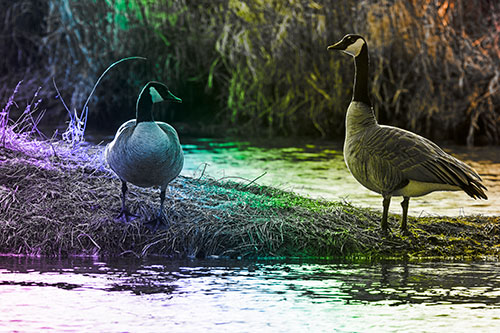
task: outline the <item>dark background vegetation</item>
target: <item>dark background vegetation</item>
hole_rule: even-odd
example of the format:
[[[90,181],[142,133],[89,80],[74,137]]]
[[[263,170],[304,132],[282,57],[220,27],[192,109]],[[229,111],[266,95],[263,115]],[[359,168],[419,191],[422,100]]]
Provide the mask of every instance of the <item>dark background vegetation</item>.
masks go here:
[[[399,126],[437,140],[451,140],[464,144],[498,144],[500,140],[500,6],[496,0],[395,0],[389,1],[321,0],[201,0],[197,1],[105,0],[29,0],[11,1],[1,0],[0,8],[0,109],[4,106],[18,81],[23,80],[16,98],[21,113],[39,86],[43,101],[39,108],[48,110],[43,120],[59,126],[67,120],[67,113],[56,96],[52,78],[56,80],[62,95],[71,108],[81,109],[96,80],[108,65],[121,58],[135,55],[147,57],[148,62],[136,61],[126,62],[111,71],[98,88],[90,104],[89,127],[115,130],[122,121],[133,117],[137,95],[144,83],[152,79],[164,81],[185,103],[158,109],[157,118],[178,124],[181,133],[256,136],[301,136],[338,138],[343,135],[344,114],[351,96],[353,73],[352,58],[326,51],[326,47],[347,33],[354,32],[364,35],[369,43],[371,62],[371,97],[381,123]]]

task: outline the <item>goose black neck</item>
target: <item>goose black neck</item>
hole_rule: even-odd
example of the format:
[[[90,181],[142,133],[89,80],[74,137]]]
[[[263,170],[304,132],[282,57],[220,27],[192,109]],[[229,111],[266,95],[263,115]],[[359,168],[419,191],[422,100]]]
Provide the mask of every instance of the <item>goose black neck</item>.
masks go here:
[[[153,119],[153,115],[152,110],[153,104],[151,98],[148,96],[143,96],[142,93],[137,102],[136,109],[136,124],[142,122],[154,121]]]
[[[353,96],[352,100],[355,101],[362,102],[370,106],[371,106],[371,102],[369,98],[368,89],[368,67],[369,63],[368,50],[366,44],[362,46],[361,51],[359,55],[355,57],[355,74],[354,83]]]

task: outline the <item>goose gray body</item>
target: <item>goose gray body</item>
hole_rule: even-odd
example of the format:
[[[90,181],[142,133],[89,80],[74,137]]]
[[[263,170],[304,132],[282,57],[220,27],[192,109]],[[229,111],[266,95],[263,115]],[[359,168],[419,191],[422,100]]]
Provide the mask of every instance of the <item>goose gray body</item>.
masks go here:
[[[403,196],[402,206],[403,210],[401,229],[403,233],[407,234],[407,217],[409,198],[422,196],[434,191],[449,191],[464,190],[470,197],[487,199],[480,176],[469,166],[448,154],[435,144],[426,138],[405,130],[391,126],[379,125],[374,115],[368,95],[367,83],[368,73],[368,53],[366,43],[360,35],[346,35],[341,41],[328,48],[340,50],[355,58],[356,71],[353,98],[348,108],[346,116],[346,132],[344,146],[344,158],[348,168],[356,180],[365,187],[383,196],[383,213],[381,226],[384,233],[388,232],[387,217],[391,196]]]
[[[106,160],[112,169],[121,179],[140,187],[147,187],[158,186],[162,188],[166,187],[170,182],[178,176],[183,167],[184,159],[182,150],[177,133],[173,127],[163,122],[142,122],[136,125],[136,120],[132,119],[121,125],[114,139],[108,146],[105,152]]]
[[[155,222],[154,229],[164,220],[163,209],[165,194],[168,184],[179,175],[183,167],[184,159],[183,153],[177,133],[173,127],[163,122],[153,121],[152,104],[166,100],[178,102],[182,101],[173,95],[164,84],[152,81],[143,88],[138,98],[136,109],[136,119],[129,120],[120,126],[113,140],[105,149],[105,160],[122,181],[122,207],[119,217],[124,216],[126,221],[132,215],[126,208],[125,200],[128,182],[140,187],[151,187],[156,186],[160,187],[160,208],[157,217],[150,222]]]
[[[481,197],[481,180],[478,174],[469,166],[448,154],[431,141],[423,137],[399,128],[381,125],[377,123],[370,107],[360,102],[351,102],[346,117],[346,133],[344,145],[344,158],[349,169],[358,182],[372,191],[388,196],[395,196],[418,197],[437,190],[450,191],[462,189],[474,197]]]

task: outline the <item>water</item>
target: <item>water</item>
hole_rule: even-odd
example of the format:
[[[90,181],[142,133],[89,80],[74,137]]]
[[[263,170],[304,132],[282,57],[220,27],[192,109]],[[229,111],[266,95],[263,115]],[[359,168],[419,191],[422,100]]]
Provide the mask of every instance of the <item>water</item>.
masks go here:
[[[174,261],[160,258],[99,260],[90,258],[48,259],[0,257],[0,331],[37,332],[41,331],[98,332],[497,332],[500,327],[500,262],[429,261],[425,262],[379,261],[278,261],[196,260]],[[333,200],[348,200],[357,205],[380,209],[380,197],[366,190],[355,181],[346,170],[339,143],[257,143],[199,139],[183,141],[186,156],[183,174],[188,176],[222,178],[275,186],[305,195]],[[447,149],[471,165],[482,174],[489,191],[490,201],[474,201],[462,193],[437,193],[411,201],[411,214],[498,214],[500,191],[499,179],[500,157],[499,148]]]
[[[170,261],[166,259],[120,259],[101,261],[90,258],[76,258],[60,260],[8,257],[0,257],[0,331],[38,332],[42,331],[131,332],[400,332],[497,332],[500,324],[500,262],[435,262],[409,263],[393,261],[377,262],[293,262],[218,260],[200,260]]]
[[[365,188],[354,179],[348,170],[343,159],[342,142],[313,141],[308,139],[301,141],[275,139],[246,141],[236,141],[208,138],[181,138],[185,159],[182,175],[193,177],[207,176],[217,179],[224,179],[276,187],[313,198],[320,198],[332,201],[347,201],[357,206],[382,210],[382,199],[380,195]],[[415,216],[431,216],[496,215],[500,215],[500,147],[478,147],[468,148],[460,146],[445,146],[444,150],[473,167],[480,174],[487,189],[488,200],[474,200],[462,191],[450,192],[436,192],[410,200],[409,214]],[[88,134],[87,141],[95,143],[101,142],[105,144],[112,140],[113,136],[98,134]],[[401,214],[400,197],[394,197],[391,203],[390,212]]]
[[[253,142],[235,142],[211,139],[183,139],[183,146],[185,153],[185,165],[182,174],[190,177],[210,176],[217,179],[229,179],[242,182],[255,182],[262,185],[268,185],[291,191],[314,198],[322,198],[334,201],[346,200],[358,206],[382,209],[382,200],[381,196],[364,188],[351,176],[344,163],[341,143],[329,142],[307,142],[293,143],[276,140]],[[451,216],[481,214],[486,215],[500,215],[500,147],[476,147],[469,149],[462,147],[449,147],[444,150],[472,166],[482,177],[487,188],[489,200],[474,200],[462,191],[454,192],[435,192],[425,196],[411,199],[409,213],[414,216],[431,215],[446,215]],[[391,205],[391,212],[401,214],[400,198],[393,198]]]

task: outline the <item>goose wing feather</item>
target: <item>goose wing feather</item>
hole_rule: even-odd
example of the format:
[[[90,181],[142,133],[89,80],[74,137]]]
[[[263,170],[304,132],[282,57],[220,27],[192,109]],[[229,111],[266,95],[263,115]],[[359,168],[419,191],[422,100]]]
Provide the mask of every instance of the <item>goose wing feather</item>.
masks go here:
[[[136,125],[136,120],[134,119],[132,119],[122,124],[117,131],[116,137],[117,136],[119,136],[121,132],[128,128],[133,127]]]
[[[380,125],[368,133],[365,142],[365,149],[373,155],[377,155],[381,159],[386,161],[401,172],[406,179],[429,183],[434,183],[447,184],[457,186],[465,190],[470,196],[487,197],[481,189],[486,189],[481,183],[481,178],[472,168],[445,152],[438,146],[429,140],[413,133],[405,130],[389,126]]]
[[[169,139],[170,143],[166,152],[165,153],[173,158],[170,158],[171,163],[169,167],[172,171],[173,178],[177,177],[180,173],[183,167],[184,161],[184,157],[182,149],[178,135],[175,129],[170,125],[166,123],[157,121],[156,123],[162,131],[166,134]]]
[[[114,171],[114,164],[115,155],[119,155],[123,153],[122,149],[124,145],[118,143],[126,140],[130,137],[133,132],[133,128],[135,127],[136,122],[135,118],[122,124],[117,131],[116,135],[111,143],[107,145],[104,155],[105,159]],[[111,152],[115,150],[121,150],[115,154]]]
[[[178,135],[175,129],[170,125],[164,122],[157,121],[156,123],[165,134],[170,138],[175,138],[178,142],[179,140]]]

